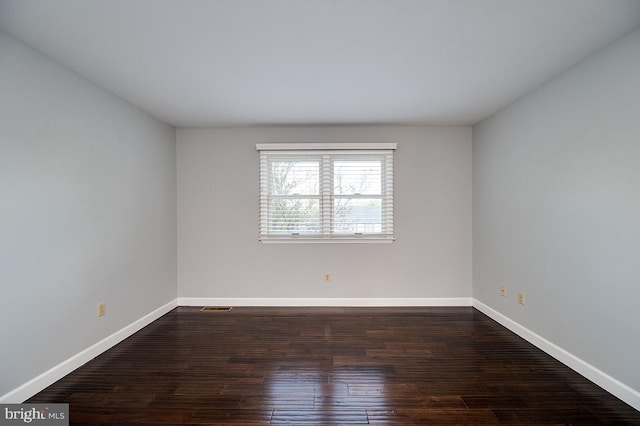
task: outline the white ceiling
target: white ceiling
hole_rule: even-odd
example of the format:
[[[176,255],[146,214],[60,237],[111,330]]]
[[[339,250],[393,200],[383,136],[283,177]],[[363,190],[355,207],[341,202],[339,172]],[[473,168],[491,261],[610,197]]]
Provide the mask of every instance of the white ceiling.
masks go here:
[[[54,0],[0,0],[0,29],[169,124],[181,127],[209,126],[299,124],[474,124],[597,50],[640,25],[640,0]]]

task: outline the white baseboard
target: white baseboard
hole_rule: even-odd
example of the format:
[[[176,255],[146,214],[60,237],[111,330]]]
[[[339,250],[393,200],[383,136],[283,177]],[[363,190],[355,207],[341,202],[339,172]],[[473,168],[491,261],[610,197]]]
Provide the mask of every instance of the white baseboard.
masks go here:
[[[15,389],[1,396],[0,397],[0,403],[21,403],[65,376],[115,345],[133,334],[170,311],[177,306],[176,299],[155,310],[125,327],[43,373]]]
[[[389,307],[387,306],[400,307],[445,306],[472,306],[472,298],[355,298],[212,298],[190,297],[181,297],[177,299],[179,306],[251,306],[278,307]]]
[[[532,344],[612,394],[636,409],[640,411],[640,392],[630,387],[546,339],[523,326],[490,307],[473,298],[473,307],[474,307]]]

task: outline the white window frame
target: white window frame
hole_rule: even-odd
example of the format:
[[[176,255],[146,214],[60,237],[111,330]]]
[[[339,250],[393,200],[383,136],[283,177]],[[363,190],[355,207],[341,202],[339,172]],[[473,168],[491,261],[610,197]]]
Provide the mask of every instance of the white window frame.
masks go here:
[[[260,154],[260,180],[259,223],[258,239],[264,243],[389,243],[395,240],[394,228],[393,167],[393,155],[397,147],[397,143],[271,143],[255,145]],[[269,192],[269,163],[279,155],[286,156],[298,155],[317,158],[320,164],[319,195],[314,195],[319,198],[320,224],[320,232],[316,234],[269,234],[269,212],[271,196]],[[333,232],[334,204],[333,160],[341,158],[365,158],[378,155],[382,161],[382,193],[374,196],[363,195],[362,198],[380,198],[382,207],[382,233],[362,233],[346,234]],[[336,194],[334,198],[345,198]],[[359,198],[358,194],[349,198]]]

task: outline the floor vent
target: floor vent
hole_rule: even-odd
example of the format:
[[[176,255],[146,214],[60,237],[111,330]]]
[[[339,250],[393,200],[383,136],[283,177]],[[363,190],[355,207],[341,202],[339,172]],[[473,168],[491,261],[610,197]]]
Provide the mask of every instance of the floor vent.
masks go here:
[[[204,306],[206,307],[202,307],[201,310],[203,312],[228,312],[232,310],[232,307],[222,307]]]

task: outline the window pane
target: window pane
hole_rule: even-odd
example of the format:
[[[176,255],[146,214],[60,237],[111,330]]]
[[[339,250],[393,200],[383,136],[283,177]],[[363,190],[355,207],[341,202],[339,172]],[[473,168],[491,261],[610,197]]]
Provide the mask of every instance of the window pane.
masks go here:
[[[334,163],[334,194],[338,195],[345,194],[381,195],[382,162],[375,160],[336,160]]]
[[[282,160],[277,159],[271,162],[269,189],[270,194],[277,195],[290,195],[294,194],[307,195],[315,195],[319,194],[319,162],[316,161],[288,159]]]
[[[336,198],[334,204],[334,232],[341,234],[353,234],[358,233],[369,234],[382,232],[382,203],[380,199],[360,199]]]
[[[319,199],[290,199],[286,199],[273,199],[270,201],[269,222],[269,232],[275,234],[291,234],[293,233],[306,234],[320,233],[320,224]]]
[[[258,144],[260,155],[260,170],[259,241],[322,241],[381,240],[393,241],[394,237],[393,158],[394,144],[331,144],[291,144]]]

